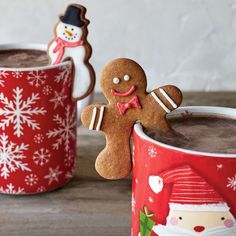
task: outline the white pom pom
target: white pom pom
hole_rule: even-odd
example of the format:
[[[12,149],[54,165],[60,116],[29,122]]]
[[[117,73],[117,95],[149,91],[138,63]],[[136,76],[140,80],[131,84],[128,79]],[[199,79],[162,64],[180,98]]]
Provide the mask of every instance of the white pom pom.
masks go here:
[[[158,193],[162,191],[163,187],[163,179],[161,177],[157,176],[150,176],[149,179],[149,184],[150,188],[154,191],[152,192]]]

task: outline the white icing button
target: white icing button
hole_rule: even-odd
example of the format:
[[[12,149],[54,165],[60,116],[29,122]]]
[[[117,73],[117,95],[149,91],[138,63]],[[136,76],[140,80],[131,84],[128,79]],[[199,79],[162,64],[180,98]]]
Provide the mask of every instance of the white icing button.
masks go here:
[[[120,79],[116,77],[114,79],[113,77],[113,82],[114,84],[118,84],[120,81]]]
[[[130,77],[129,75],[125,75],[124,78],[125,81],[129,81]]]

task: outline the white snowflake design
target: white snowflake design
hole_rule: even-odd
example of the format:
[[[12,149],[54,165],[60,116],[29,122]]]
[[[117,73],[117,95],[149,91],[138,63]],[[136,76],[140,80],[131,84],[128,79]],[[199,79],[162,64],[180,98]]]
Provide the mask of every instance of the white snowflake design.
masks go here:
[[[34,135],[34,139],[33,137],[34,142],[38,144],[42,143],[44,139],[44,135],[42,134],[38,134]]]
[[[48,101],[55,103],[54,104],[54,110],[59,106],[65,107],[64,106],[64,101],[67,97],[68,96],[64,94],[64,88],[61,92],[55,91],[54,92],[54,97]]]
[[[41,186],[37,188],[37,192],[41,193],[46,191],[46,188],[43,186]]]
[[[55,121],[59,127],[52,130],[49,130],[48,134],[47,132],[47,137],[50,138],[57,138],[55,143],[51,146],[53,146],[53,149],[58,150],[61,145],[65,146],[64,147],[64,149],[67,153],[70,149],[70,141],[71,139],[75,140],[75,136],[76,136],[74,131],[76,124],[76,112],[74,108],[72,108],[72,112],[70,112],[70,107],[69,105],[66,107],[65,118],[60,117],[57,113],[57,115],[54,115],[53,121]]]
[[[152,197],[149,197],[148,199],[150,203],[153,203],[154,201]]]
[[[52,91],[52,87],[48,85],[46,85],[42,90],[43,94],[46,95],[50,95]]]
[[[75,155],[74,154],[70,149],[67,154],[66,152],[66,155],[64,161],[66,167],[69,167],[73,165],[75,161]]]
[[[9,74],[7,71],[1,70],[0,71],[0,78],[6,78]]]
[[[41,148],[41,149],[34,152],[33,157],[34,162],[36,165],[43,166],[48,163],[51,156],[51,154],[48,149]]]
[[[223,164],[217,164],[217,170],[219,170],[223,168]]]
[[[71,85],[71,75],[72,65],[70,64],[71,65],[67,65],[60,68],[60,72],[58,74],[55,78],[55,82],[60,83],[62,80],[64,86],[65,85],[67,84],[68,87],[72,86]]]
[[[47,76],[44,71],[32,71],[34,72],[30,72],[27,77],[27,81],[28,80],[30,85],[35,86],[37,88],[45,84],[45,79],[46,81]]]
[[[70,179],[74,176],[74,172],[72,171],[68,171],[67,173],[66,171],[65,178],[66,179]]]
[[[76,161],[74,160],[70,171],[67,171],[65,174],[65,179],[70,179],[75,175],[76,169]]]
[[[48,182],[49,186],[52,182],[56,181],[54,182],[59,182],[59,176],[64,172],[59,170],[59,166],[58,166],[54,169],[50,167],[49,170],[49,174],[43,177],[46,179],[48,179],[49,183]]]
[[[0,192],[4,193],[15,194],[24,194],[25,192],[24,188],[18,187],[19,188],[15,188],[15,187],[12,183],[8,183],[10,184],[7,184],[5,190],[1,185],[0,190]]]
[[[23,163],[22,160],[26,158],[24,154],[22,153],[27,150],[29,145],[25,145],[24,143],[18,145],[10,141],[8,141],[8,136],[3,133],[0,137],[0,161],[1,175],[4,179],[8,178],[11,172],[15,172],[16,170],[27,171],[31,171],[31,169],[29,168],[27,163]]]
[[[149,146],[148,149],[148,154],[151,158],[155,158],[157,153],[156,148],[155,148],[151,146]]]
[[[4,82],[5,82],[4,78],[5,80],[9,74],[9,73],[3,70],[0,70],[0,84],[3,88],[4,86]]]
[[[236,191],[236,174],[235,176],[227,178],[228,182],[227,187],[233,189],[231,190]]]
[[[4,86],[4,80],[0,79],[0,84],[3,88]]]
[[[23,72],[19,71],[13,71],[12,74],[13,77],[17,79],[22,78],[23,74]]]
[[[33,174],[29,174],[31,175],[27,175],[25,178],[25,181],[26,185],[31,186],[33,186],[37,184],[38,183],[38,179],[37,175]]]
[[[14,124],[14,136],[15,134],[18,138],[19,137],[24,134],[23,133],[23,125],[26,125],[34,130],[36,129],[40,129],[39,124],[34,120],[32,118],[33,115],[43,115],[47,112],[46,111],[42,106],[41,108],[37,107],[32,108],[32,107],[36,102],[36,101],[40,99],[39,95],[37,94],[32,93],[31,97],[29,97],[24,101],[22,97],[22,94],[23,90],[18,87],[16,87],[13,91],[13,99],[15,100],[10,100],[6,97],[5,97],[3,93],[0,93],[0,99],[1,103],[5,106],[4,108],[0,108],[0,116],[4,116],[5,118],[0,121],[0,128],[4,130],[10,125],[10,123]]]
[[[132,212],[135,213],[135,209],[136,203],[135,198],[133,192],[132,194],[132,203],[131,201],[132,205]]]

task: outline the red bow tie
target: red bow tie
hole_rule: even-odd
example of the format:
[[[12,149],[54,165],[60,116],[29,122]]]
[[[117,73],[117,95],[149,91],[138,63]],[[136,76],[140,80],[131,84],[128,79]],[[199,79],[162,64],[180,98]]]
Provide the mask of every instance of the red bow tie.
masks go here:
[[[141,109],[141,105],[140,104],[137,96],[133,97],[128,103],[123,103],[119,102],[118,101],[117,106],[119,110],[120,115],[124,115],[127,109],[134,108],[136,108]]]
[[[54,64],[58,64],[60,63],[62,58],[64,54],[64,48],[67,47],[75,47],[83,45],[83,41],[81,40],[80,40],[76,42],[68,42],[63,40],[59,37],[56,37],[54,41],[57,43],[56,47],[54,48],[53,53],[55,53],[59,51],[59,52],[58,56],[56,60],[53,64],[56,65]]]

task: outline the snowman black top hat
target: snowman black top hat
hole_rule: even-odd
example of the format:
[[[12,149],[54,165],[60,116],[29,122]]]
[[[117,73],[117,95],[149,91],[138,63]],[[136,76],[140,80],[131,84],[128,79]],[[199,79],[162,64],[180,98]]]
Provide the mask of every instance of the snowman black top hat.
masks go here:
[[[72,6],[69,6],[66,10],[65,14],[62,16],[60,16],[60,20],[64,23],[72,25],[79,27],[81,27],[86,23],[82,21],[81,16],[81,9],[75,6],[71,5]]]

